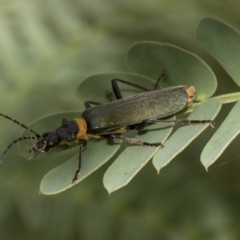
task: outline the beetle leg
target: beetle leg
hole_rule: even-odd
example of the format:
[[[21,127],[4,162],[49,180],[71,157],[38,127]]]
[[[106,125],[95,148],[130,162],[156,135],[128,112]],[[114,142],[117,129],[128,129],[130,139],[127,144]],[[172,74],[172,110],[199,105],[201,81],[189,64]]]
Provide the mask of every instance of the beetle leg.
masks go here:
[[[102,137],[114,139],[114,138],[123,140],[128,142],[133,143],[140,145],[155,147],[163,147],[163,144],[160,142],[154,143],[150,143],[139,140],[134,138],[130,138],[124,137],[117,135],[112,134],[103,136]]]
[[[86,140],[80,139],[79,142],[80,147],[79,150],[79,156],[77,168],[75,172],[74,176],[72,180],[72,183],[75,183],[77,181],[79,173],[80,173],[81,167],[82,155],[83,147],[86,146]]]
[[[156,82],[154,87],[153,90],[157,90],[159,87],[160,82],[165,78],[168,74],[166,70],[163,70],[163,71],[159,77],[158,76],[157,82]]]
[[[128,128],[128,129],[133,130],[138,130],[139,131],[143,129],[149,125],[150,124],[152,124],[147,121],[149,120],[146,120],[142,122],[134,125],[130,125]]]
[[[123,80],[119,79],[112,79],[111,81],[112,85],[112,89],[115,95],[116,99],[121,99],[123,98],[120,91],[118,84],[118,82],[119,82],[132,86],[136,88],[138,88],[144,91],[150,91],[150,90],[146,88],[136,84]]]
[[[112,89],[115,95],[116,99],[121,99],[123,98],[120,91],[118,84],[118,82],[119,82],[132,86],[136,88],[138,88],[144,91],[150,91],[150,90],[144,87],[127,81],[119,79],[113,79],[111,80],[112,84]],[[165,70],[163,70],[162,74],[161,74],[157,80],[157,81],[154,86],[153,90],[157,90],[161,81],[167,76],[167,71]]]
[[[166,123],[183,124],[203,124],[208,123],[212,129],[215,125],[214,121],[210,120],[199,120],[183,119],[168,120],[160,119],[156,119],[154,120],[145,120],[149,123],[147,124],[160,123]]]

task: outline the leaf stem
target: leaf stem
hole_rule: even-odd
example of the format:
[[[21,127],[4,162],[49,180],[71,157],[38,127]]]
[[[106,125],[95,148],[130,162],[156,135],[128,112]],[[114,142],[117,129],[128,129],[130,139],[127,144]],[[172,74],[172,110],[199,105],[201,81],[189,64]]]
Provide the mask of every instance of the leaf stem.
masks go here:
[[[222,103],[222,104],[226,104],[239,101],[240,99],[240,92],[237,92],[233,93],[225,94],[221,95],[212,97],[215,98],[219,99]],[[184,113],[188,113],[192,112],[195,108],[201,104],[201,102],[198,102],[194,103],[182,113],[186,114]]]

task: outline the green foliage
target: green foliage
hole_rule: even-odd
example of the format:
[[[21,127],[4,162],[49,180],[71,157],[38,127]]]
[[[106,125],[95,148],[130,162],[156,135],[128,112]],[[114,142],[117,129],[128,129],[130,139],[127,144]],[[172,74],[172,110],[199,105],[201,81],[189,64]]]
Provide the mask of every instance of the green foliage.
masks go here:
[[[205,18],[201,20],[198,26],[196,34],[198,40],[201,44],[208,52],[210,54],[214,57],[235,82],[240,86],[240,79],[239,70],[240,60],[238,56],[240,55],[240,34],[237,30],[225,23],[219,20],[212,18]]]
[[[166,143],[164,148],[160,151],[154,156],[153,163],[158,172],[165,166],[178,154],[192,142],[208,125],[199,125],[195,126],[191,125],[192,126],[184,126],[176,130]],[[221,108],[221,101],[215,98],[211,98],[204,102],[193,111],[188,117],[188,119],[215,119]]]
[[[130,182],[133,178],[147,163],[154,155],[160,148],[155,148],[151,147],[147,148],[147,149],[141,146],[134,146],[130,145],[122,152],[107,170],[104,176],[103,182],[106,189],[110,193],[126,185]],[[156,125],[150,126],[145,129],[147,133],[140,135],[139,133],[136,137],[136,139],[140,139],[142,141],[147,141],[156,142],[160,141],[164,143],[172,131],[172,127],[170,127],[165,124],[161,124],[161,126]]]
[[[206,169],[215,162],[224,151],[227,147],[236,137],[240,132],[240,125],[239,121],[240,113],[240,106],[239,102],[237,102],[227,117],[217,131],[210,140],[205,147],[201,155],[201,161],[203,165],[204,165]]]
[[[78,154],[75,154],[79,151],[77,149],[74,155],[71,159],[49,172],[43,179],[41,183],[40,189],[41,193],[46,194],[55,194],[63,191],[69,188],[74,186],[74,184],[71,184],[74,174],[76,170],[76,164],[78,160]],[[107,144],[105,141],[96,141],[90,142],[88,147],[83,153],[83,157],[81,173],[79,177],[78,182],[79,182],[86,178],[90,174],[96,170],[100,167],[114,155],[120,146],[120,143],[111,144]]]
[[[194,54],[175,46],[168,44],[159,43],[151,42],[140,42],[133,45],[129,50],[127,56],[127,64],[129,68],[133,71],[150,77],[153,79],[157,79],[164,67],[170,73],[166,83],[168,85],[184,85],[189,86],[193,85],[197,90],[196,100],[201,101],[213,95],[216,90],[217,84],[216,78],[210,67],[202,60]]]
[[[68,110],[82,111],[82,103],[84,99],[77,100],[74,93],[78,85],[91,74],[102,72],[112,72],[101,90],[110,89],[109,81],[112,77],[133,78],[115,71],[129,72],[124,62],[126,51],[132,44],[147,40],[151,41],[169,43],[191,52],[200,57],[213,69],[218,81],[216,96],[223,103],[233,102],[239,99],[238,87],[219,65],[220,61],[208,50],[201,48],[195,38],[194,31],[199,21],[207,15],[222,19],[239,29],[239,2],[235,0],[229,1],[188,0],[184,1],[150,0],[85,1],[75,0],[48,1],[30,0],[15,1],[0,0],[0,54],[0,93],[1,111],[25,123],[41,118],[33,127],[42,132],[54,129],[60,125],[62,116],[75,117],[69,114]],[[119,150],[110,161],[76,187],[57,195],[50,197],[38,194],[38,186],[44,174],[77,154],[79,149],[73,145],[67,150],[59,148],[35,161],[25,161],[14,146],[8,153],[0,169],[0,232],[3,239],[92,239],[151,239],[239,239],[239,149],[238,138],[226,148],[216,164],[229,161],[221,167],[212,166],[207,174],[199,160],[201,151],[226,117],[232,105],[225,104],[216,119],[216,129],[207,129],[199,136],[162,171],[159,177],[150,161],[134,178],[127,186],[109,195],[101,185],[104,174],[117,156],[131,150],[134,146]],[[0,141],[2,152],[10,142],[18,137],[19,127],[1,118]],[[177,73],[174,68],[169,71],[169,75],[164,83],[164,87],[168,85],[173,72],[179,79],[174,85],[182,84],[193,85],[198,84],[188,77],[184,80],[181,69]],[[138,75],[138,79],[151,86],[156,77]],[[63,183],[53,174],[53,186],[47,181],[51,194],[58,183]],[[93,87],[94,96],[90,99],[101,98],[105,101],[104,93]],[[33,146],[31,141],[21,146],[21,154],[25,154]],[[229,44],[225,44],[219,51],[234,54],[233,59],[238,59],[237,52],[226,50]],[[221,26],[223,22],[209,18],[202,20],[208,22],[209,26],[214,22]],[[221,39],[225,40],[226,34],[220,35],[212,46],[214,48]],[[201,100],[211,96],[199,95],[200,91],[196,86],[198,99]],[[55,123],[48,125],[48,118],[43,122],[51,113]],[[186,112],[190,112],[203,102],[196,102]],[[104,139],[99,146],[103,145],[112,149]],[[210,36],[215,31],[211,28],[205,36]],[[96,74],[95,80],[102,78],[100,74]],[[165,143],[165,145],[175,135],[171,135]],[[213,78],[209,71],[203,73]],[[228,32],[232,31],[232,27],[227,26]],[[61,111],[63,115],[52,115]],[[95,142],[90,142],[89,147],[94,146]],[[124,91],[125,96],[132,93]],[[69,174],[68,183],[73,174]],[[209,52],[215,59],[208,56]],[[159,66],[160,73],[163,66]],[[206,89],[200,93],[205,94]]]
[[[85,79],[79,86],[76,94],[81,100],[82,107],[84,101],[91,100],[99,102],[106,102],[105,91],[110,89],[110,79],[118,78],[133,82],[151,89],[154,82],[154,78],[157,79],[163,69],[167,69],[169,76],[165,79],[164,84],[168,86],[175,85],[193,85],[198,91],[197,100],[202,100],[210,96],[215,92],[217,85],[216,78],[208,65],[196,55],[169,44],[163,44],[152,42],[140,42],[133,45],[129,50],[127,54],[127,63],[130,69],[144,75],[138,75],[130,73],[115,73],[95,74]],[[105,140],[100,140],[89,142],[86,150],[83,154],[83,160],[81,172],[78,183],[101,166],[114,155],[118,149],[118,154],[115,160],[106,172],[104,176],[104,185],[108,192],[110,193],[124,186],[131,181],[136,174],[140,171],[149,160],[153,157],[153,164],[158,172],[172,160],[192,142],[208,125],[197,125],[185,126],[175,131],[173,135],[169,137],[172,127],[166,128],[165,125],[156,124],[145,129],[145,134],[138,133],[136,138],[144,141],[153,142],[166,141],[164,149],[136,146],[129,146],[119,150],[120,144],[109,145]],[[222,126],[218,128],[211,140],[207,144],[201,156],[202,163],[207,168],[218,158],[223,151],[238,134],[240,127],[237,123],[238,119],[238,104],[234,109]],[[46,194],[53,194],[61,192],[75,185],[70,183],[78,160],[78,149],[76,144],[75,149],[72,153],[70,160],[51,171],[43,178],[40,189],[41,193]],[[219,97],[210,99],[194,106],[189,110],[195,110],[187,118],[196,120],[207,119],[214,119],[220,111],[221,105],[221,100],[227,96],[221,96]],[[207,24],[207,30],[211,32],[211,26],[214,30],[217,23],[219,33],[221,26],[227,35],[228,31],[227,26],[221,22],[216,22],[215,19],[207,18],[206,20],[202,20],[198,28],[198,37],[200,42],[208,46],[217,45],[215,43],[216,39],[207,34],[203,33]],[[59,119],[65,114],[63,113],[41,119],[29,125],[35,130],[35,126],[42,126],[36,131],[43,132],[44,126],[48,129],[56,129],[59,124]],[[139,91],[130,86],[123,86],[123,95],[126,96],[139,93]],[[237,47],[238,41],[232,40],[229,46],[230,50],[229,56]],[[71,119],[80,115],[79,113],[66,113],[64,116]],[[239,37],[236,32],[225,37],[229,39]],[[235,72],[237,71],[237,62],[232,61],[231,65]],[[220,46],[215,48],[220,50],[222,42],[217,42]],[[232,97],[231,101],[236,101],[236,96]],[[26,152],[26,146],[20,152]],[[229,50],[225,47],[225,53]],[[225,136],[224,141],[221,136]],[[204,35],[203,40],[200,36]],[[206,36],[210,36],[208,40]],[[224,66],[224,62],[220,63]],[[27,146],[29,150],[31,146]],[[55,151],[59,151],[58,147]]]

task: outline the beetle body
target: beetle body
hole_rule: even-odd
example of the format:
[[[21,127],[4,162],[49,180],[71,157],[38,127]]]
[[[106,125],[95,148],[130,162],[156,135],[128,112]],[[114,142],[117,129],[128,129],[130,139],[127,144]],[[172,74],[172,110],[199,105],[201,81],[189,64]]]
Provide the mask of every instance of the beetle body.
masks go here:
[[[86,110],[82,114],[81,118],[76,118],[72,120],[62,119],[62,125],[54,131],[46,132],[41,135],[25,125],[5,115],[0,113],[0,115],[18,124],[34,134],[34,137],[21,137],[12,142],[3,153],[0,159],[0,163],[7,152],[15,143],[22,140],[31,139],[38,140],[29,152],[33,152],[33,158],[41,153],[46,152],[62,143],[70,143],[74,141],[78,141],[80,145],[78,166],[72,181],[74,183],[78,178],[81,167],[82,151],[84,146],[86,146],[86,141],[90,138],[116,138],[141,145],[158,147],[162,146],[162,142],[154,143],[145,142],[132,138],[126,138],[121,134],[128,130],[135,129],[139,130],[150,124],[162,122],[173,123],[185,123],[189,124],[194,123],[209,123],[213,128],[214,124],[212,120],[190,120],[186,119],[174,120],[168,120],[162,119],[176,113],[191,105],[194,99],[195,90],[194,87],[177,86],[158,90],[158,86],[161,80],[167,75],[164,71],[156,83],[152,91],[140,86],[123,80],[117,79],[112,79],[112,88],[117,100],[104,104],[89,101],[85,103]],[[123,98],[118,87],[117,82],[121,82],[146,91],[140,94]],[[91,107],[89,104],[94,104],[97,106]]]
[[[54,132],[47,132],[42,135],[42,139],[40,139],[33,148],[33,150],[36,155],[40,152],[45,152],[63,142],[72,142],[78,140],[86,140],[90,137],[101,136],[118,133],[122,133],[127,130],[132,126],[140,124],[146,120],[151,121],[169,116],[189,106],[194,98],[195,89],[193,87],[187,88],[184,86],[178,86],[176,87],[166,88],[166,89],[147,92],[114,101],[87,109],[82,113],[82,117],[72,120],[62,119],[62,125]]]
[[[83,112],[82,116],[85,120],[87,124],[87,132],[93,134],[97,134],[101,135],[105,132],[113,131],[122,128],[127,128],[132,125],[139,124],[146,120],[151,120],[158,119],[173,115],[175,113],[185,108],[191,104],[194,98],[194,94],[195,90],[193,87],[187,88],[184,86],[177,86],[164,89],[141,93],[142,94],[135,95],[111,102],[91,108],[87,109]]]

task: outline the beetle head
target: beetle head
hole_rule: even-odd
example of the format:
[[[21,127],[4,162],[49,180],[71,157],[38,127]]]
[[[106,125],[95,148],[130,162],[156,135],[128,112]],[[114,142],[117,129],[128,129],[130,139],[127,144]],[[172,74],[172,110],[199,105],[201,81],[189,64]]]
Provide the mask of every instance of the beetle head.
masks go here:
[[[29,153],[33,152],[34,153],[33,158],[34,158],[40,153],[48,152],[49,150],[50,149],[58,145],[60,145],[59,144],[61,140],[56,132],[47,132],[42,135],[42,136],[33,147],[29,152]]]

